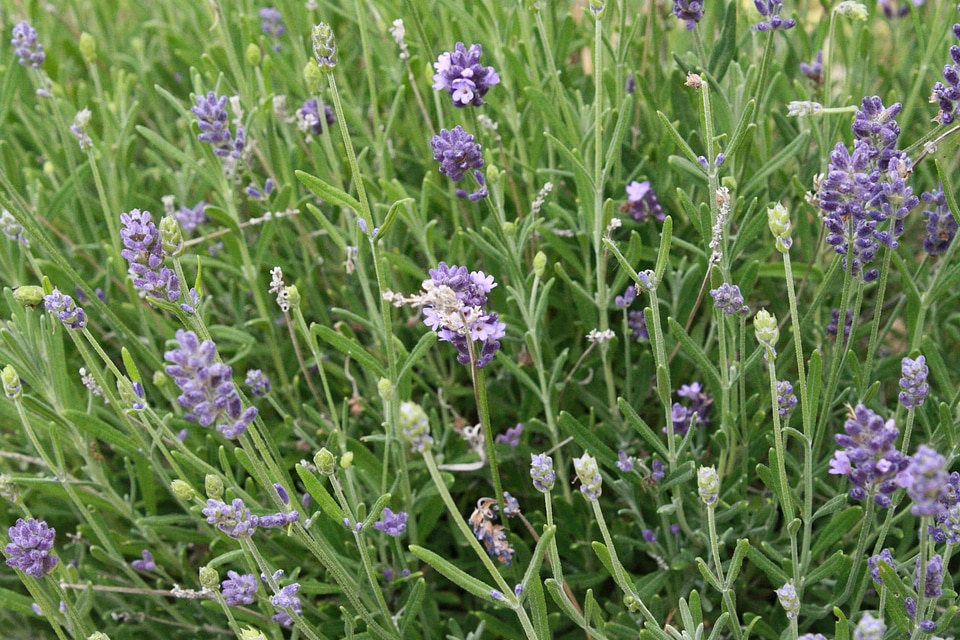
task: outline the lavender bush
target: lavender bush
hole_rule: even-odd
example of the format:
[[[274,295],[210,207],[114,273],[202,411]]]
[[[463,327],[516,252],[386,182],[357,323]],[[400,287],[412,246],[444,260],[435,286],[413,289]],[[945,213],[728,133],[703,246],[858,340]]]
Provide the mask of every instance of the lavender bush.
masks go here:
[[[245,2],[37,3],[0,0],[0,368],[0,536],[0,620],[4,638],[108,639],[559,638],[686,640],[928,640],[960,637],[956,545],[960,544],[960,376],[949,355],[960,349],[956,250],[960,12],[948,3],[895,1],[540,2]]]

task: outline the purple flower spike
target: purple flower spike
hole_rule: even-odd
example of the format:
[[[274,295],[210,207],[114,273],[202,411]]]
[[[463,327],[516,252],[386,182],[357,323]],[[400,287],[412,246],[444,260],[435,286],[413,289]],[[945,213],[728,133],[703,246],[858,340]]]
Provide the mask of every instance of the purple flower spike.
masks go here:
[[[702,0],[674,0],[672,13],[679,19],[684,21],[686,30],[692,30],[702,18],[704,13]]]
[[[299,129],[305,133],[311,133],[318,136],[323,133],[323,124],[321,120],[320,106],[316,98],[312,98],[305,101],[301,107],[296,111],[297,124]],[[323,104],[323,120],[328,128],[336,122],[336,117],[333,110],[329,104]]]
[[[481,151],[481,146],[474,142],[474,136],[466,133],[459,125],[450,130],[441,129],[440,133],[432,138],[431,143],[433,150],[433,160],[440,162],[440,172],[446,175],[452,180],[456,182],[461,180],[467,171],[477,170],[485,166]]]
[[[800,72],[806,77],[812,81],[815,86],[819,86],[823,80],[823,51],[819,49],[813,61],[809,63],[805,63],[801,62],[799,66]]]
[[[922,405],[929,391],[929,386],[926,381],[929,371],[925,363],[925,357],[921,355],[915,359],[903,358],[901,363],[902,375],[899,382],[901,390],[899,394],[899,401],[906,409],[912,409]]]
[[[182,392],[177,401],[187,410],[185,418],[206,427],[213,425],[226,437],[232,439],[242,434],[257,415],[257,409],[253,407],[243,409],[240,397],[232,381],[232,368],[216,360],[216,345],[210,340],[200,343],[195,333],[178,329],[176,336],[179,348],[164,353],[165,361],[172,363],[164,369],[168,375],[172,376]]]
[[[260,369],[252,369],[247,371],[245,383],[250,388],[250,392],[255,396],[260,397],[264,397],[270,390],[270,381]]]
[[[259,517],[255,515],[246,507],[241,499],[235,498],[230,505],[219,500],[208,499],[205,508],[201,511],[207,518],[207,523],[215,526],[230,537],[237,539],[251,537],[259,524]]]
[[[251,605],[255,600],[255,595],[258,588],[258,582],[255,574],[246,574],[242,575],[232,570],[227,571],[228,579],[221,582],[221,590],[225,600],[229,606]]]
[[[883,549],[879,554],[872,556],[868,559],[868,565],[871,571],[871,576],[875,584],[879,586],[883,584],[882,581],[878,563],[881,560],[896,572],[897,566],[894,560],[890,549]]]
[[[18,57],[19,65],[31,67],[35,69],[39,68],[45,60],[45,54],[43,50],[43,45],[39,42],[36,30],[27,21],[22,21],[13,27],[11,43],[15,48],[15,53]]]
[[[936,101],[940,109],[937,119],[941,124],[947,125],[953,123],[959,111],[957,104],[960,100],[960,46],[953,44],[949,50],[951,60],[943,69],[942,73],[945,83],[936,82],[933,89],[931,99]],[[960,41],[960,24],[954,24],[952,30],[955,37]]]
[[[535,489],[543,493],[549,493],[554,486],[556,478],[556,474],[553,467],[553,460],[548,454],[531,454],[531,460],[530,475]]]
[[[47,311],[55,315],[68,329],[79,329],[85,327],[85,315],[84,310],[80,307],[76,306],[73,300],[70,296],[63,294],[55,287],[50,295],[44,296],[44,304]]]
[[[920,196],[928,208],[923,211],[927,219],[926,229],[928,236],[923,243],[924,250],[931,255],[939,255],[945,253],[956,235],[958,228],[958,223],[949,209],[943,190],[942,184],[938,184],[938,188],[930,192],[925,192]]]
[[[286,30],[282,20],[282,15],[275,7],[266,7],[259,10],[260,23],[261,29],[264,34],[273,38],[274,42],[273,51],[280,51],[279,38],[284,34]]]
[[[766,20],[762,21],[755,25],[755,29],[762,32],[773,30],[788,30],[796,26],[796,20],[789,18],[785,19],[780,16],[782,5],[782,0],[754,0],[755,7],[758,11]]]
[[[946,459],[931,448],[925,445],[920,445],[915,453],[909,461],[909,465],[897,475],[897,482],[906,489],[908,495],[914,503],[911,508],[911,513],[918,516],[936,516],[941,510],[941,502],[947,490],[949,475],[945,468],[946,464]]]
[[[638,182],[633,180],[626,188],[627,202],[620,206],[620,211],[629,214],[635,221],[642,222],[651,217],[662,222],[666,217],[649,181]]]
[[[200,96],[196,97],[197,105],[190,109],[198,118],[198,127],[201,133],[197,137],[199,141],[209,144],[213,147],[214,154],[220,157],[239,157],[244,145],[244,131],[240,127],[235,142],[229,128],[228,119],[226,108],[227,96],[219,97],[211,90],[206,97]]]
[[[293,625],[293,619],[288,612],[290,611],[299,616],[302,612],[302,607],[299,597],[296,595],[300,589],[300,583],[293,583],[282,588],[279,593],[271,598],[271,605],[277,609],[275,614],[271,619],[285,627],[289,627]]]
[[[497,435],[494,442],[505,444],[514,449],[518,447],[520,443],[520,438],[523,432],[523,427],[522,423],[519,423],[513,427],[509,428],[503,433]]]
[[[796,406],[798,401],[794,393],[792,384],[788,381],[777,381],[776,385],[777,391],[778,412],[781,417],[787,418]]]
[[[911,463],[910,458],[900,453],[895,447],[899,432],[892,419],[886,421],[862,404],[856,407],[853,415],[844,424],[845,433],[836,435],[835,440],[843,449],[837,450],[830,462],[829,474],[846,475],[854,486],[850,491],[850,498],[860,501],[872,495],[877,505],[886,508],[891,504],[890,495],[901,486],[902,473]]]
[[[373,524],[374,528],[392,537],[399,537],[406,528],[406,523],[408,519],[408,514],[402,511],[395,513],[388,507],[385,507],[382,514],[381,519]]]
[[[943,568],[942,557],[938,554],[932,557],[926,564],[926,570],[924,586],[924,597],[929,598],[939,598],[942,594]],[[920,560],[918,557],[915,568],[914,588],[919,590],[920,570]]]
[[[472,44],[468,50],[462,42],[457,42],[454,51],[441,54],[434,66],[437,72],[433,77],[433,89],[447,92],[452,96],[454,107],[477,106],[483,105],[483,98],[491,87],[499,83],[500,78],[492,66],[483,67],[479,62],[482,51],[481,44]]]
[[[738,286],[727,283],[723,283],[716,289],[710,290],[710,294],[714,299],[716,307],[722,309],[725,314],[731,315],[736,314],[744,316],[749,314],[749,307],[744,304],[744,299]]]
[[[7,556],[6,564],[35,578],[39,579],[50,573],[58,563],[59,559],[51,554],[54,545],[55,529],[51,528],[43,521],[31,518],[17,520],[16,524],[8,529],[10,543],[6,545],[4,551]]]
[[[208,219],[206,213],[207,203],[200,201],[192,208],[183,206],[172,214],[179,224],[182,232],[190,232],[194,230],[201,224],[205,223]]]

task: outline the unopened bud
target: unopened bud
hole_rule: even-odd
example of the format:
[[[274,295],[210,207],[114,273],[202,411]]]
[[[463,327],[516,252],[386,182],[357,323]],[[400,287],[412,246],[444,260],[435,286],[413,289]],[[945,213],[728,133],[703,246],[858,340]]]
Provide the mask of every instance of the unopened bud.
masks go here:
[[[322,475],[331,476],[335,474],[336,461],[336,457],[334,454],[324,447],[314,456],[314,464],[316,465],[317,469]]]
[[[209,566],[202,566],[199,571],[199,578],[201,586],[208,589],[214,589],[219,586],[220,580],[218,571],[214,568]]]
[[[712,465],[711,467],[700,467],[698,474],[698,492],[704,504],[711,507],[716,503],[719,493],[719,478],[715,469]]]
[[[44,292],[42,287],[34,285],[24,285],[16,288],[13,292],[14,299],[19,303],[25,307],[34,307],[40,304],[43,300],[44,296]]]
[[[15,400],[19,400],[22,395],[22,388],[19,377],[13,365],[7,364],[0,373],[0,377],[5,394],[8,399]]]
[[[337,62],[337,51],[335,37],[332,28],[327,24],[322,22],[314,26],[312,32],[312,39],[313,49],[319,70],[324,73],[331,73],[336,66]]]
[[[295,309],[299,307],[301,300],[301,296],[296,285],[290,285],[284,288],[287,295],[287,301],[290,309]]]
[[[385,378],[380,378],[377,385],[378,393],[382,399],[389,399],[393,392],[393,386],[389,379]]]
[[[768,209],[768,225],[771,232],[775,237],[777,250],[782,253],[786,253],[792,245],[791,228],[789,213],[782,204],[778,202],[774,207]]]
[[[404,440],[409,443],[413,452],[422,452],[431,448],[433,440],[430,434],[430,427],[428,417],[420,405],[412,402],[402,402],[400,408],[399,426]]]
[[[90,64],[97,60],[97,45],[96,41],[92,35],[86,32],[80,34],[79,43],[79,49],[82,57],[85,63]]]
[[[196,493],[189,483],[180,479],[176,479],[171,482],[171,492],[178,498],[185,501],[191,501],[196,497]]]
[[[259,630],[253,627],[249,627],[240,631],[239,640],[266,640],[266,636]]]
[[[776,317],[764,309],[760,309],[756,314],[754,318],[754,326],[756,338],[760,345],[766,347],[766,357],[775,359],[777,354],[775,346],[779,335],[779,331]]]
[[[852,0],[845,0],[837,5],[834,10],[844,16],[855,20],[864,21],[868,19],[868,12],[866,6]]]
[[[542,277],[545,271],[547,263],[547,258],[544,252],[538,251],[533,260],[533,269],[535,276]]]
[[[209,499],[219,500],[222,498],[224,490],[224,485],[222,480],[219,476],[212,474],[208,474],[205,478],[205,490],[206,494]]]
[[[110,640],[109,636],[103,632],[97,631],[87,637],[87,640]]]
[[[574,458],[573,462],[575,471],[581,484],[580,490],[588,500],[597,500],[600,496],[602,492],[602,476],[600,475],[596,459],[585,452],[581,458]]]
[[[341,468],[345,469],[349,469],[352,465],[354,453],[350,451],[347,451],[341,456],[340,463]]]
[[[165,216],[160,220],[159,229],[162,250],[165,255],[175,257],[180,256],[183,252],[183,237],[179,222],[172,216]]]
[[[303,70],[303,76],[307,86],[311,91],[319,87],[323,77],[323,74],[317,65],[315,60],[310,60],[305,66]]]
[[[245,50],[245,58],[248,65],[254,67],[259,66],[262,61],[262,53],[260,47],[254,43],[250,43]]]

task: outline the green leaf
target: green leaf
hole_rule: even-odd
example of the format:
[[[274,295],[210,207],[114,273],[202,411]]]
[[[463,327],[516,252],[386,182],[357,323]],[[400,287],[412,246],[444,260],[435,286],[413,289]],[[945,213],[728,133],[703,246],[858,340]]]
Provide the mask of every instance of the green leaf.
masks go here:
[[[664,113],[657,111],[657,115],[660,120],[673,140],[689,161],[699,166],[698,157],[689,144],[685,141],[677,130]]]
[[[565,411],[560,414],[558,421],[559,425],[582,447],[589,453],[594,456],[603,464],[609,468],[614,468],[618,458],[611,448],[600,439],[595,429],[589,429],[585,427],[569,413]]]
[[[329,516],[339,523],[344,519],[345,515],[340,507],[313,472],[298,464],[296,468],[297,473],[303,483],[306,490],[316,501],[321,510],[324,514]]]
[[[400,366],[397,378],[398,385],[403,380],[406,375],[413,367],[418,362],[424,357],[437,340],[437,335],[432,331],[426,331]]]
[[[376,237],[378,240],[386,235],[386,233],[393,224],[399,213],[401,206],[405,206],[414,204],[414,199],[408,197],[393,203],[390,208],[384,221],[380,226],[378,233]]]
[[[16,615],[23,616],[34,616],[31,605],[34,599],[7,589],[0,589],[0,610],[8,611]]]
[[[379,378],[386,377],[386,372],[380,363],[371,355],[358,342],[339,333],[329,326],[312,324],[310,329],[312,333],[342,353],[349,356],[358,362],[362,368],[366,369],[370,374]]]
[[[582,615],[573,605],[568,599],[566,594],[558,582],[551,577],[544,582],[548,591],[554,600],[567,616],[577,624],[580,628],[586,628],[586,622]]]
[[[811,519],[811,522],[816,520],[824,516],[829,515],[834,513],[847,504],[848,497],[845,493],[841,495],[835,496],[829,500],[823,505],[815,511]]]
[[[701,574],[707,582],[719,592],[723,592],[723,586],[717,577],[700,557],[696,557],[696,563]]]
[[[716,367],[707,356],[703,348],[696,343],[689,335],[680,324],[675,321],[672,317],[668,317],[668,325],[673,336],[677,338],[685,352],[699,365],[701,373],[705,375],[707,379],[707,386],[717,391],[719,390],[721,385],[720,374]]]
[[[658,282],[662,280],[668,261],[672,235],[672,217],[667,215],[662,224],[660,236],[660,242],[655,269],[655,272]]]
[[[539,578],[537,578],[525,583],[524,591],[531,614],[532,621],[538,640],[550,640],[551,636],[548,614],[544,593],[543,586]],[[406,636],[401,633],[402,637],[408,637]]]
[[[756,172],[742,189],[740,193],[749,194],[755,189],[759,189],[761,185],[765,184],[769,175],[788,162],[804,148],[810,135],[810,131],[803,131],[772,158],[768,161]]]
[[[891,617],[903,636],[907,637],[911,634],[913,624],[908,616],[903,602],[905,597],[916,595],[903,582],[895,570],[882,560],[878,560],[877,565],[882,583],[882,589],[888,592],[888,596],[886,600]]]
[[[737,2],[728,3],[720,36],[713,44],[708,66],[718,82],[723,78],[736,50],[737,6]]]
[[[410,545],[409,550],[416,556],[428,564],[457,586],[488,602],[502,604],[490,594],[494,591],[498,591],[486,583],[463,571],[441,556],[423,547],[416,545]]]
[[[125,455],[135,455],[139,445],[134,439],[119,431],[106,422],[88,413],[74,410],[62,410],[62,418],[71,423],[94,438],[106,443]]]
[[[412,626],[416,621],[423,602],[426,587],[424,578],[420,577],[415,581],[408,597],[402,609],[403,613],[400,619],[400,637],[406,638],[411,637]]]
[[[624,398],[618,398],[618,407],[629,425],[635,429],[638,433],[648,444],[665,458],[668,456],[668,450],[666,446],[659,437],[646,423],[633,408]]]
[[[727,571],[726,582],[729,585],[733,585],[738,577],[744,559],[750,546],[749,539],[738,539],[735,550]]]
[[[611,576],[615,576],[614,568],[612,563],[612,559],[608,549],[602,542],[597,541],[593,541],[591,545],[595,553]]]
[[[834,514],[826,526],[817,535],[812,548],[812,554],[815,556],[830,548],[835,543],[843,537],[853,531],[861,520],[863,512],[863,508],[859,506],[852,506],[843,511]]]
[[[751,121],[756,105],[756,101],[752,98],[745,106],[737,125],[725,150],[728,157],[736,153],[741,145],[747,140],[747,135],[756,129],[756,125]]]
[[[849,624],[842,610],[838,607],[834,607],[833,612],[837,619],[835,626],[835,640],[849,640]]]
[[[296,170],[295,175],[305,186],[322,199],[332,204],[351,209],[359,216],[361,215],[361,203],[348,193],[339,188],[328,183],[320,178],[299,170]]]
[[[363,522],[363,528],[366,529],[371,526],[375,520],[378,520],[381,514],[391,499],[391,493],[387,493],[380,496]]]
[[[531,558],[531,560],[524,574],[522,581],[524,588],[532,582],[539,582],[539,573],[540,567],[545,557],[547,545],[552,541],[556,533],[556,525],[545,526]]]
[[[849,575],[852,562],[850,558],[844,555],[842,550],[838,550],[825,561],[817,565],[807,576],[805,580],[805,585],[813,585],[827,577],[842,576]]]
[[[757,547],[751,545],[747,550],[747,558],[762,571],[766,574],[769,580],[772,584],[781,585],[792,579],[764,553]]]

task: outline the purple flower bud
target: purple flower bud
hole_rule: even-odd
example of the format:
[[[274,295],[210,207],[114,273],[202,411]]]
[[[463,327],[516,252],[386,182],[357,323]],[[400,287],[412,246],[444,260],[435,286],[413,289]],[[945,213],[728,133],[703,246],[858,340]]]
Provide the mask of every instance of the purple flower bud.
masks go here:
[[[518,447],[520,443],[520,438],[523,432],[523,425],[519,422],[516,426],[509,428],[503,433],[497,435],[494,442],[506,444],[513,449]]]
[[[154,571],[157,567],[151,552],[145,548],[141,554],[141,559],[135,560],[130,563],[133,568],[139,571]]]
[[[899,382],[901,390],[899,394],[899,401],[906,409],[912,409],[922,405],[929,391],[929,386],[926,381],[929,371],[923,355],[919,355],[916,359],[903,358],[901,364],[902,376]]]
[[[44,296],[44,304],[47,311],[55,315],[68,329],[79,329],[85,327],[85,315],[84,310],[80,307],[76,306],[73,300],[70,296],[63,294],[55,287],[50,295]]]
[[[477,106],[483,105],[483,98],[491,87],[499,83],[500,78],[492,66],[483,67],[479,62],[482,51],[481,45],[473,44],[468,48],[461,42],[457,42],[454,51],[441,54],[434,66],[437,72],[433,77],[433,89],[447,92],[452,96],[454,107]]]
[[[7,530],[11,542],[5,546],[4,552],[7,556],[6,564],[35,578],[39,579],[52,572],[58,563],[59,559],[51,554],[54,545],[55,529],[50,528],[45,521],[30,518],[26,520],[21,518]]]
[[[255,595],[258,588],[258,583],[255,574],[238,574],[236,571],[230,570],[227,572],[228,578],[221,583],[221,590],[226,602],[230,606],[251,605],[255,600]]]
[[[666,217],[649,181],[638,182],[633,180],[626,188],[627,202],[620,206],[620,211],[629,214],[635,221],[642,222],[651,217],[662,222]]]
[[[725,314],[731,315],[736,314],[746,316],[749,312],[749,307],[744,304],[744,299],[738,286],[727,283],[723,283],[716,289],[710,290],[710,294],[714,299],[716,307],[722,309]]]
[[[399,537],[406,528],[406,523],[408,519],[408,514],[402,511],[395,513],[388,507],[385,507],[381,516],[381,519],[373,524],[374,528],[392,537]]]
[[[41,66],[45,59],[45,55],[42,44],[38,40],[37,31],[26,21],[22,21],[13,27],[11,43],[15,48],[15,53],[18,57],[19,64],[37,69]]]
[[[556,474],[553,468],[553,459],[545,453],[539,454],[531,454],[531,460],[530,475],[532,479],[534,487],[539,491],[545,493],[549,493],[553,488],[556,478]]]
[[[702,0],[674,0],[672,12],[679,19],[685,21],[685,27],[688,31],[694,29],[703,16],[703,4]]]

